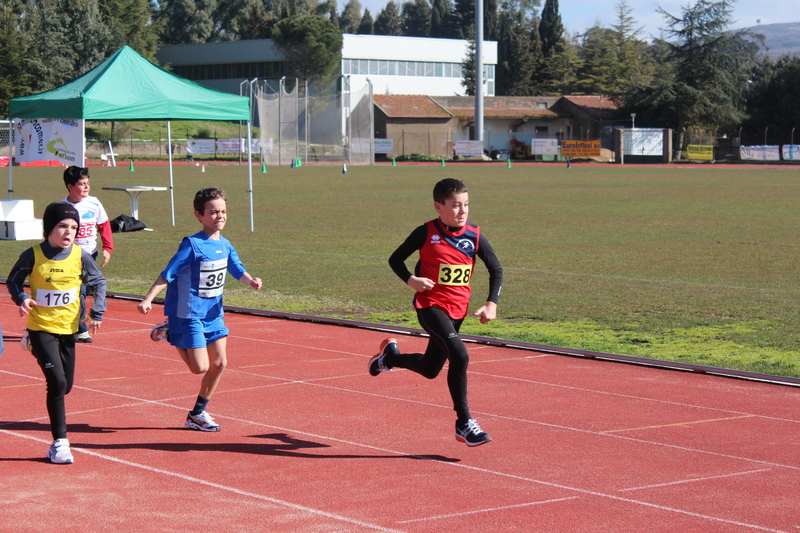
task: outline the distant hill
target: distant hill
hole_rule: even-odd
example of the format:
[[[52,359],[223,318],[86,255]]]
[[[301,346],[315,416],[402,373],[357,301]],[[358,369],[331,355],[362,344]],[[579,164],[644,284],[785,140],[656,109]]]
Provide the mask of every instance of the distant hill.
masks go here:
[[[779,23],[775,24],[761,25],[745,28],[753,33],[764,35],[768,55],[776,59],[781,56],[786,54],[796,56],[800,56],[800,22],[795,22],[791,23]]]

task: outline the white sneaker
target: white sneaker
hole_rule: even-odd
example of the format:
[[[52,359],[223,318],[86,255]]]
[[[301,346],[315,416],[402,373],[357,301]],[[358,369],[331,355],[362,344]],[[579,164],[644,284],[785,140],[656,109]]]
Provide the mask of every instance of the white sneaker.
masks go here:
[[[169,342],[168,319],[164,319],[166,320],[162,323],[153,327],[150,334],[151,339],[156,342],[160,341]]]
[[[31,352],[31,347],[29,333],[27,329],[25,329],[20,340],[20,344],[22,348],[26,351]]]
[[[197,415],[188,414],[185,423],[186,428],[209,432],[221,431],[221,428],[206,411],[204,411]]]
[[[47,456],[52,463],[59,464],[71,464],[75,461],[71,452],[68,439],[64,438],[62,439],[58,439],[50,445]]]

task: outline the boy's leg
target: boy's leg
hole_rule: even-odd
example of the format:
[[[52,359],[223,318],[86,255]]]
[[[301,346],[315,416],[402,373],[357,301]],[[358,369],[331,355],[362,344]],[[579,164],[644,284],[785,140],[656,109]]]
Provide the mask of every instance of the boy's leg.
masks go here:
[[[217,431],[221,429],[205,411],[207,405],[218,385],[227,363],[226,352],[227,337],[223,337],[212,342],[206,347],[202,348],[184,349],[178,348],[181,357],[194,374],[203,374],[200,389],[196,404],[187,417],[186,425],[191,428],[206,431]]]
[[[67,431],[65,407],[65,395],[70,392],[74,378],[75,350],[73,335],[56,335],[41,331],[29,330],[29,336],[33,353],[42,369],[47,385],[47,392],[46,403],[51,425],[51,432],[54,440],[67,437]]]

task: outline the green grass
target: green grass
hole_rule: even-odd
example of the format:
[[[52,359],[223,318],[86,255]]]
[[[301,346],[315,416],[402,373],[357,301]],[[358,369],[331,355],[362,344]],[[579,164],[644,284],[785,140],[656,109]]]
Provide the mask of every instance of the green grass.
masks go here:
[[[189,207],[195,190],[213,184],[225,187],[229,196],[229,219],[225,234],[235,244],[249,271],[265,280],[265,289],[258,293],[229,281],[225,302],[232,305],[386,322],[417,326],[409,307],[412,292],[393,275],[386,260],[413,228],[434,216],[430,189],[442,177],[462,178],[470,187],[472,221],[482,225],[505,268],[505,281],[499,309],[500,320],[482,326],[475,320],[466,321],[463,332],[584,349],[800,377],[800,331],[798,327],[798,243],[800,176],[795,169],[668,168],[529,166],[433,164],[349,168],[346,176],[338,166],[269,167],[266,175],[254,166],[255,232],[250,233],[246,167],[235,166],[175,167],[176,227],[171,226],[168,192],[144,193],[140,200],[140,218],[156,231],[116,235],[117,250],[105,271],[111,290],[143,294],[177,248],[180,237],[200,229]],[[101,198],[111,218],[129,210],[126,194],[100,190],[103,186],[168,184],[167,168],[141,166],[132,173],[125,167],[92,169],[93,192]],[[39,217],[47,202],[64,196],[59,169],[14,168],[14,198],[33,198]],[[9,269],[19,253],[33,242],[0,242],[0,256]],[[479,306],[487,291],[485,270],[480,267],[474,281],[473,309]]]

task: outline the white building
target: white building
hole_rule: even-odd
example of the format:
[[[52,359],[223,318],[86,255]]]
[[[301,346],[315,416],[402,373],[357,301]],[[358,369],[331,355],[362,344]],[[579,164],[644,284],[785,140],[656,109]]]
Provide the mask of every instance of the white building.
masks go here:
[[[466,40],[343,34],[341,74],[350,77],[350,87],[362,87],[368,78],[372,83],[374,94],[449,96],[464,95],[462,64],[468,53],[470,43]],[[287,72],[285,61],[270,39],[162,46],[155,56],[162,65],[170,65],[174,73],[214,89],[239,94],[242,82],[255,78],[278,79]],[[484,81],[484,96],[494,96],[497,58],[497,42],[483,42]]]

